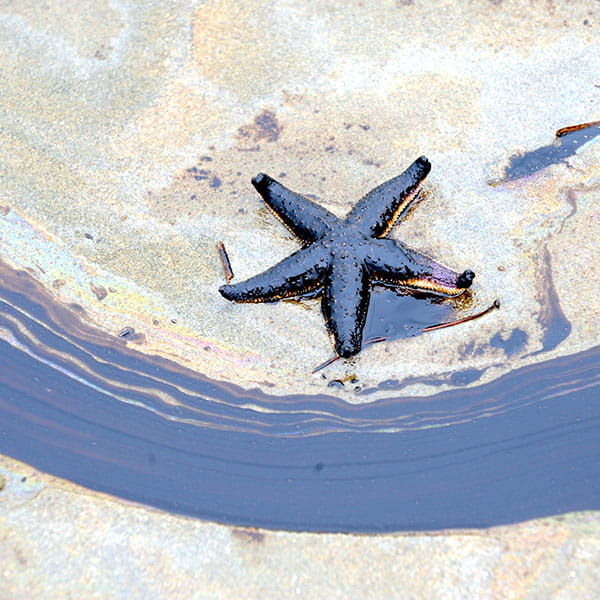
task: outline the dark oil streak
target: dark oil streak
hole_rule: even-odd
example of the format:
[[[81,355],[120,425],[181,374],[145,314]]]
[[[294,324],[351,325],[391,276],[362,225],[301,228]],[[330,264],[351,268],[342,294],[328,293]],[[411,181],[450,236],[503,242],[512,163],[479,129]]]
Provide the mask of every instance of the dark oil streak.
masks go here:
[[[375,285],[372,291],[371,300],[363,334],[363,341],[381,337],[391,341],[396,339],[421,335],[424,327],[455,317],[455,308],[447,301],[442,301],[438,298],[432,297],[417,298],[390,287]]]
[[[518,179],[534,173],[554,164],[564,161],[575,154],[584,145],[600,134],[600,126],[597,122],[577,126],[564,128],[558,131],[553,143],[522,154],[511,157],[509,164],[505,170],[502,181],[506,182]]]
[[[559,298],[555,288],[552,271],[552,263],[550,254],[546,246],[544,247],[542,260],[538,267],[540,272],[540,276],[538,280],[543,287],[541,294],[543,301],[542,309],[537,319],[543,329],[542,348],[538,351],[532,353],[531,355],[537,355],[554,349],[563,341],[568,337],[571,332],[572,327],[561,308]]]
[[[490,341],[490,345],[493,347],[502,349],[507,357],[517,354],[526,346],[528,339],[527,333],[519,328],[513,328],[510,334],[505,338],[499,333],[495,334]]]
[[[213,381],[162,358],[143,355],[84,323],[75,314],[55,302],[29,275],[17,274],[0,263],[0,429],[0,452],[91,488],[177,512],[234,524],[313,531],[383,531],[493,525],[573,510],[600,509],[600,347],[517,370],[489,384],[470,389],[455,389],[426,398],[396,397],[357,408],[330,397],[295,396],[280,398]],[[172,419],[195,417],[201,409],[206,426]],[[263,413],[242,408],[249,401],[278,413]],[[182,405],[170,406],[155,394],[156,389]],[[400,433],[380,433],[387,427],[405,428]]]

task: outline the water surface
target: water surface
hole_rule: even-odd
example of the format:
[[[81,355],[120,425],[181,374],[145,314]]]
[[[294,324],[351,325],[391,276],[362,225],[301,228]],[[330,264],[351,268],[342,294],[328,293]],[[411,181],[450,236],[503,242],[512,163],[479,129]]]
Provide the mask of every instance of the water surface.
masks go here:
[[[233,524],[311,531],[388,531],[487,526],[570,511],[600,508],[600,347],[518,369],[490,383],[471,388],[461,386],[429,397],[406,397],[390,383],[390,398],[355,406],[327,394],[276,396],[208,378],[163,358],[145,355],[127,346],[127,337],[111,336],[86,324],[77,306],[63,307],[31,276],[0,263],[0,451],[45,471],[95,489],[171,511]]]

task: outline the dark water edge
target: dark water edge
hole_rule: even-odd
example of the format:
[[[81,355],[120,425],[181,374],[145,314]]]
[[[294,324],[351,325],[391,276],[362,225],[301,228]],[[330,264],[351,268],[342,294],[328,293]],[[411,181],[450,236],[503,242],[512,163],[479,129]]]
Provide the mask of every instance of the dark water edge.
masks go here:
[[[355,407],[328,395],[277,397],[209,379],[162,358],[144,355],[128,347],[125,342],[84,324],[76,312],[55,302],[42,286],[25,273],[0,265],[0,452],[52,474],[94,489],[170,511],[225,523],[290,530],[372,532],[491,526],[571,511],[600,509],[600,347],[520,369],[476,388],[457,388],[425,398],[399,396]]]

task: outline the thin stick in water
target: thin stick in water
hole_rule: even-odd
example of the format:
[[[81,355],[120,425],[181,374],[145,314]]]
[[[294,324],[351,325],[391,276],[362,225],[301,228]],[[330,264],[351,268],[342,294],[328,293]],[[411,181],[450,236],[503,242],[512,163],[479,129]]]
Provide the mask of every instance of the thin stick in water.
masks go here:
[[[558,139],[558,137],[562,137],[572,132],[591,127],[595,127],[600,125],[600,121],[595,121],[566,127],[557,130],[555,135]]]
[[[334,355],[334,356],[317,366],[311,373],[314,374],[330,365],[335,362],[340,358],[338,355]]]
[[[493,310],[500,308],[500,302],[496,299],[492,305],[480,312],[463,318],[452,322],[442,323],[426,327],[421,331],[427,332],[444,328],[449,327],[473,320],[481,317]]]
[[[223,242],[217,242],[216,247],[221,263],[225,278],[228,284],[234,277],[230,261]]]
[[[313,374],[319,371],[340,359],[340,356],[336,355],[326,361],[315,368],[312,372]],[[369,341],[364,342],[363,347],[371,344],[383,342],[388,339],[385,337],[377,337],[367,340]]]

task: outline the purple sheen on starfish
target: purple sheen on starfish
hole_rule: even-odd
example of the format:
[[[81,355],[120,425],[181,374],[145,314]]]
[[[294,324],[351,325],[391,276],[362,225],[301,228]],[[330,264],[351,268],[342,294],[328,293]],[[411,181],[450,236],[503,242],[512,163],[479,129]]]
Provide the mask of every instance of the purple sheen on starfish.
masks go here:
[[[367,194],[344,219],[340,219],[324,208],[285,187],[267,175],[259,174],[251,181],[266,203],[285,225],[305,246],[265,271],[243,282],[221,286],[218,291],[227,299],[238,302],[270,302],[321,290],[323,314],[329,331],[333,338],[336,354],[345,358],[357,354],[362,348],[362,335],[369,305],[372,284],[378,282],[400,286],[412,291],[449,296],[461,295],[471,284],[475,274],[469,270],[459,273],[399,242],[385,238],[397,220],[417,196],[423,181],[432,167],[426,157],[420,157],[402,174],[380,185]]]

